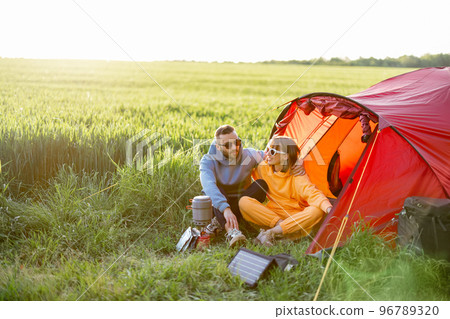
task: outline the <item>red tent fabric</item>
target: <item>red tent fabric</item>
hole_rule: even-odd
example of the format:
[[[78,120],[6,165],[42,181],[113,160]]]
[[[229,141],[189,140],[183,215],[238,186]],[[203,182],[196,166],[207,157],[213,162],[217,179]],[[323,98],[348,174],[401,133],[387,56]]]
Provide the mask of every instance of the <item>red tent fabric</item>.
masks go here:
[[[417,151],[429,165],[442,184],[447,194],[450,194],[450,177],[449,170],[450,148],[450,68],[427,68],[401,75],[381,82],[364,91],[349,97],[357,101],[376,113],[380,118],[380,129],[390,126],[394,127]]]
[[[351,235],[355,226],[362,222],[381,234],[396,234],[397,219],[396,215],[401,210],[404,200],[411,196],[420,196],[440,198],[447,198],[450,191],[450,172],[448,163],[450,159],[450,67],[443,68],[428,68],[415,71],[385,80],[359,93],[346,97],[328,93],[313,93],[294,100],[281,113],[271,135],[286,135],[296,139],[305,157],[305,167],[311,179],[327,196],[332,197],[327,180],[326,173],[334,153],[339,151],[341,159],[339,176],[344,185],[337,198],[332,211],[327,216],[306,253],[310,254],[332,246],[336,239],[338,230],[345,215],[349,217],[339,244],[342,245]],[[366,145],[359,140],[368,129],[373,131]],[[367,119],[371,120],[369,129]]]

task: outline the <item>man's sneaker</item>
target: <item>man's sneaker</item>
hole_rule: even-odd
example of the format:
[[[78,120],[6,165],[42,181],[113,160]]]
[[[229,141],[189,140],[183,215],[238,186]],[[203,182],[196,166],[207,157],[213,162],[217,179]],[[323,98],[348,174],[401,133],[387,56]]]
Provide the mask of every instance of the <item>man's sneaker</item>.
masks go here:
[[[242,233],[242,232],[234,228],[230,230],[229,230],[227,234],[226,233],[226,238],[229,243],[229,247],[231,248],[237,246],[237,245],[241,245],[246,242],[246,238]]]
[[[212,219],[210,224],[206,226],[205,231],[206,234],[210,235],[211,239],[212,238],[218,235],[223,229],[216,217],[212,218]]]
[[[274,244],[275,237],[273,233],[271,232],[266,231],[262,229],[261,228],[259,235],[254,239],[253,243],[256,245],[262,245],[268,247],[272,247]]]

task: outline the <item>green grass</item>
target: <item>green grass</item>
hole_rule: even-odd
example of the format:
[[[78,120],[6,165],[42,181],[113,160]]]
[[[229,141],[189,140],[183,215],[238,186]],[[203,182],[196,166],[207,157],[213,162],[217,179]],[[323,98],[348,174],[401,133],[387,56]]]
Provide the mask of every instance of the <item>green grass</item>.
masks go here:
[[[176,253],[175,246],[181,234],[191,223],[190,211],[185,208],[189,199],[200,193],[201,186],[198,180],[198,168],[194,163],[199,153],[192,149],[193,139],[210,139],[216,127],[225,123],[235,125],[247,144],[257,144],[266,140],[280,110],[265,113],[256,124],[253,120],[265,111],[301,95],[316,91],[326,91],[347,95],[360,91],[386,78],[409,71],[410,69],[315,66],[279,99],[281,95],[308,66],[249,64],[171,62],[143,63],[144,68],[177,100],[172,100],[132,62],[54,61],[0,59],[0,157],[2,168],[0,176],[0,300],[163,300],[312,300],[323,272],[323,266],[318,260],[304,255],[309,239],[294,243],[280,243],[269,249],[247,245],[251,249],[267,254],[290,253],[300,261],[299,267],[284,273],[275,268],[254,290],[230,275],[226,267],[237,250],[228,249],[223,238],[219,238],[206,252]],[[320,300],[371,300],[371,296],[377,300],[449,300],[449,264],[395,249],[366,231],[358,231],[352,242],[337,252],[336,259],[349,275],[333,263],[320,294]],[[168,137],[169,141],[156,158],[158,163],[168,151],[171,160],[150,174],[125,166],[125,142],[144,128]],[[245,233],[252,239],[257,233],[248,228]],[[361,290],[351,277],[355,279],[370,295]],[[108,187],[106,191],[90,196]]]
[[[174,150],[191,148],[193,139],[211,138],[215,129],[225,122],[239,127],[239,134],[251,143],[267,138],[278,112],[267,112],[255,123],[254,119],[260,116],[263,112],[301,95],[316,91],[328,91],[345,95],[358,92],[386,78],[405,72],[410,69],[329,67],[315,66],[301,78],[280,98],[281,94],[306,70],[307,66],[268,65],[262,64],[232,64],[173,62],[143,63],[142,65],[175,100],[162,91],[136,64],[129,62],[98,62],[19,60],[0,59],[0,134],[2,138],[0,145],[0,158],[4,170],[8,169],[15,178],[12,188],[30,187],[36,183],[54,177],[62,164],[70,164],[78,174],[83,171],[104,173],[115,170],[114,163],[123,164],[125,157],[125,141],[145,128],[169,138]]]

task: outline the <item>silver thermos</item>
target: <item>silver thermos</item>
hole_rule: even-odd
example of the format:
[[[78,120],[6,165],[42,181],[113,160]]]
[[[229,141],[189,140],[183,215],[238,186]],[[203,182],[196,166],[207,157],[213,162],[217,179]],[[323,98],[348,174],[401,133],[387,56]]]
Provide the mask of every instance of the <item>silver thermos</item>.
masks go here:
[[[212,202],[209,196],[196,196],[192,201],[193,221],[195,225],[200,226],[206,226],[211,222],[212,216]]]

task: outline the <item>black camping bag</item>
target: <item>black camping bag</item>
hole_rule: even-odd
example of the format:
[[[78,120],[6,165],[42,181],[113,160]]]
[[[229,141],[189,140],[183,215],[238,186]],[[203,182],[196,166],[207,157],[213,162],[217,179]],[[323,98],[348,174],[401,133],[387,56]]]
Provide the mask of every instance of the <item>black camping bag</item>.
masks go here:
[[[450,261],[450,199],[441,199],[421,197],[409,197],[405,200],[403,209],[399,215],[397,244],[400,246],[408,246],[414,250],[421,251],[433,257]]]

